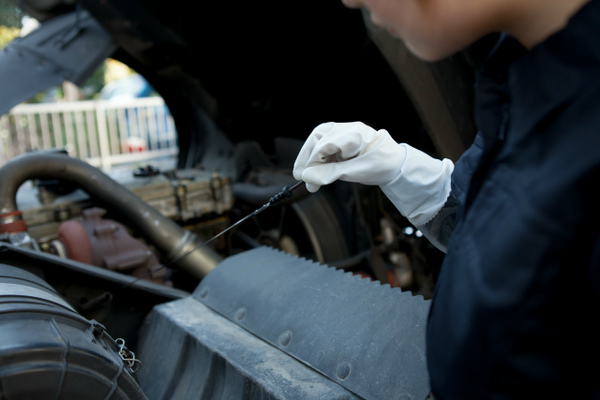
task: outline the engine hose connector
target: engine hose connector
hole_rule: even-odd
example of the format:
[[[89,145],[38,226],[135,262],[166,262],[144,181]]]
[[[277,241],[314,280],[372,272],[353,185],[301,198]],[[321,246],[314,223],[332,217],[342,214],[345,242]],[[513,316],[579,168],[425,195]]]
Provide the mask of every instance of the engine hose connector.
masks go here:
[[[5,233],[9,233],[22,232],[27,231],[27,227],[25,222],[22,218],[22,213],[19,211],[11,211],[0,214],[0,234]]]

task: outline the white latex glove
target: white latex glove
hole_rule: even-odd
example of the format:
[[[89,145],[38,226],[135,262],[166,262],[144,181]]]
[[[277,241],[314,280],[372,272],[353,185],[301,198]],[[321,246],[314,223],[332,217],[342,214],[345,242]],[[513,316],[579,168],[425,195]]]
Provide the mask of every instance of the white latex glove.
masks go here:
[[[395,141],[386,130],[376,130],[360,122],[350,123],[327,123],[317,126],[309,136],[298,155],[294,167],[293,174],[295,179],[304,181],[309,192],[316,192],[322,185],[326,185],[338,180],[369,185],[379,185],[384,193],[405,217],[417,226],[422,226],[434,217],[443,206],[450,192],[450,179],[454,165],[449,159],[438,160],[404,143],[400,144]]]

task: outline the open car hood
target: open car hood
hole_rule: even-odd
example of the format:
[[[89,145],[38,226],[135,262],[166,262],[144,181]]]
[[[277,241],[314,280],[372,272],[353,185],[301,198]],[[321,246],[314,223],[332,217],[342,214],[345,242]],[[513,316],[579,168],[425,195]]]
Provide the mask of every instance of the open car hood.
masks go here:
[[[473,67],[460,55],[436,64],[423,63],[410,55],[402,43],[371,25],[360,11],[346,9],[338,0],[305,2],[300,6],[274,0],[257,3],[201,2],[191,12],[188,4],[178,0],[168,3],[145,1],[89,0],[24,0],[17,3],[25,12],[43,22],[37,31],[9,46],[0,59],[2,94],[2,111],[64,78],[79,84],[107,55],[124,62],[144,76],[165,100],[174,115],[181,144],[179,167],[211,163],[211,154],[232,151],[232,143],[252,139],[269,149],[274,137],[305,138],[318,123],[333,120],[340,121],[361,120],[375,127],[388,129],[396,138],[442,157],[457,159],[471,142],[476,130],[471,116]]]

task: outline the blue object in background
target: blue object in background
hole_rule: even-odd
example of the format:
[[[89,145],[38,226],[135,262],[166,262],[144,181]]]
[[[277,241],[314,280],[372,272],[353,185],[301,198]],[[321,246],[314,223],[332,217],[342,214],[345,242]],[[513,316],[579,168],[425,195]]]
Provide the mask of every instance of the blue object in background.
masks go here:
[[[138,98],[150,97],[154,92],[154,88],[140,75],[136,73],[125,78],[111,81],[100,90],[100,100],[121,101],[132,100]],[[141,131],[141,126],[137,125],[138,111],[138,107],[132,107],[125,110],[126,126],[123,131],[125,150],[129,152],[145,151],[150,150],[157,150],[162,148],[161,141],[157,143],[152,141],[149,130],[149,126],[145,126],[145,132]],[[168,131],[168,119],[171,113],[165,104],[161,114],[155,109],[155,122],[157,129],[162,123],[162,127],[159,131]],[[130,123],[130,116],[136,123]],[[139,143],[140,140],[145,143]]]
[[[100,90],[100,99],[105,100],[113,100],[149,97],[154,90],[150,84],[139,74],[135,74],[125,78],[111,81]]]

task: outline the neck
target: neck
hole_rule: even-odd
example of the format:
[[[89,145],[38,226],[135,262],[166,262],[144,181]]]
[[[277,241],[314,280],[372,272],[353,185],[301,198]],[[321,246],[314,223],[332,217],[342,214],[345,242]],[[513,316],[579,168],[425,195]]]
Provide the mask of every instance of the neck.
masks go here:
[[[508,22],[504,30],[519,41],[528,49],[530,49],[547,39],[551,35],[563,29],[567,24],[572,16],[586,4],[592,0],[540,0],[528,2],[520,0],[516,0],[521,2],[521,6],[517,7],[516,13],[508,18]]]

